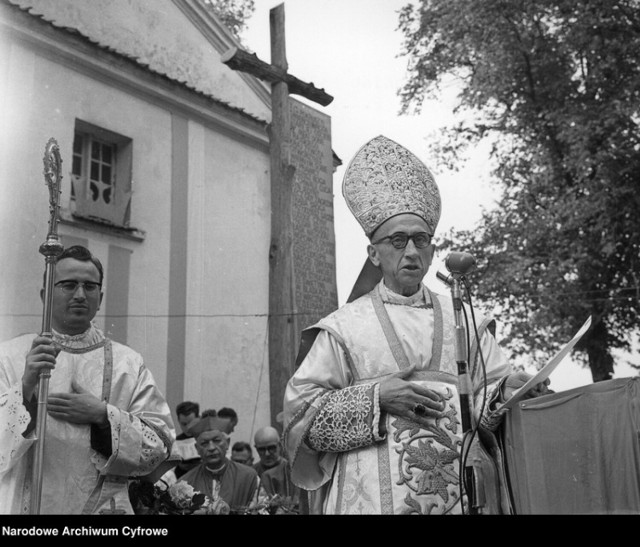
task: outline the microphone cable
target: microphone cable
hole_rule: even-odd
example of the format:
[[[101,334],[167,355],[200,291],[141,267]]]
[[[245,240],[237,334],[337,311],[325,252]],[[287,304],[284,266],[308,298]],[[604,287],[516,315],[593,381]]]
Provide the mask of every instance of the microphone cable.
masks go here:
[[[466,469],[470,450],[474,439],[478,433],[478,428],[486,406],[487,395],[486,374],[486,366],[483,354],[469,286],[465,277],[461,276],[461,280],[464,286],[468,301],[468,305],[470,310],[475,337],[477,344],[477,352],[480,358],[483,381],[482,384],[483,388],[482,401],[477,421],[473,418],[474,424],[471,431],[463,432],[459,468],[460,499],[462,514],[465,514],[463,499],[463,493],[473,492],[473,486],[466,483],[464,470]],[[471,358],[470,351],[470,337],[469,320],[464,302],[461,307],[463,312],[466,330],[467,355],[469,359]],[[472,389],[473,407],[475,411],[475,391]],[[467,496],[470,510],[471,504],[475,501]],[[470,369],[471,363],[467,362]]]

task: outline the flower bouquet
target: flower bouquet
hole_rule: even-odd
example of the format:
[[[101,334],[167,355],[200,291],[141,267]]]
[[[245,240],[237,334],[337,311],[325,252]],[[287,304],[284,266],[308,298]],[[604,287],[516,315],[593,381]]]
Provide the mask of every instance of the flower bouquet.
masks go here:
[[[283,515],[284,514],[299,514],[298,502],[287,496],[287,497],[277,494],[274,495],[261,497],[258,502],[242,508],[236,509],[235,513],[240,514]]]
[[[190,485],[184,481],[178,481],[170,485],[161,480],[154,484],[144,481],[133,481],[130,486],[130,497],[137,502],[133,505],[137,514],[183,515],[200,514],[228,514],[230,508],[220,497],[216,500],[211,500],[204,494],[197,491]]]

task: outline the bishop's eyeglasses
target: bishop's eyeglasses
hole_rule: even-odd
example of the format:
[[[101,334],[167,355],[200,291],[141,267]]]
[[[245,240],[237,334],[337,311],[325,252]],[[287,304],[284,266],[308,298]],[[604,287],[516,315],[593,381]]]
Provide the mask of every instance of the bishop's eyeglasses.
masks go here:
[[[425,248],[430,245],[432,236],[426,232],[420,232],[413,234],[409,234],[402,232],[397,232],[387,236],[383,237],[376,241],[372,242],[373,245],[378,244],[388,239],[395,249],[403,249],[408,245],[409,239],[413,241],[416,248],[421,249]]]
[[[63,280],[54,284],[54,286],[60,289],[63,293],[68,294],[75,294],[78,286],[82,286],[85,293],[89,295],[95,295],[100,291],[101,287],[100,283],[88,281],[82,282],[75,280]]]

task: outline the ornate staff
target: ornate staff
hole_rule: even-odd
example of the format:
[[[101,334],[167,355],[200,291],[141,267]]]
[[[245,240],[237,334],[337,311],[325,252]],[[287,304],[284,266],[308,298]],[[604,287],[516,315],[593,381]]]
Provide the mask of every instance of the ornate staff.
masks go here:
[[[59,240],[57,229],[59,217],[59,204],[61,173],[61,159],[57,142],[54,138],[50,138],[45,147],[44,162],[44,177],[49,190],[49,210],[50,214],[48,234],[45,242],[40,246],[39,251],[45,258],[45,277],[44,300],[41,336],[52,336],[51,328],[52,300],[55,260],[63,251],[63,247]],[[32,481],[32,488],[30,504],[31,514],[39,514],[42,489],[42,475],[48,396],[48,386],[51,373],[49,369],[44,369],[39,374],[35,454]]]

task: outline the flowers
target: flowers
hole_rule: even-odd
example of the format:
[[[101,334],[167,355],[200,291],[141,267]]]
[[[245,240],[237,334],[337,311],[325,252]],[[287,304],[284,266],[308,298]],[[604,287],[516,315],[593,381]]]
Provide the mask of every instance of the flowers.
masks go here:
[[[195,491],[194,487],[183,481],[179,481],[169,486],[160,496],[164,503],[170,510],[179,512],[180,514],[184,514],[184,512],[191,513],[200,508],[205,504],[206,499],[205,495]]]
[[[178,481],[170,485],[161,480],[154,484],[146,481],[138,480],[132,482],[129,487],[131,499],[134,503],[134,510],[138,514],[184,515],[199,514],[229,514],[229,506],[219,497],[215,500],[211,500],[204,494],[197,491],[190,485],[184,481]]]
[[[299,509],[297,501],[289,497],[282,496],[278,494],[275,494],[271,496],[265,496],[256,503],[236,511],[239,514],[255,514],[270,515],[295,514],[299,514]]]
[[[219,483],[214,486],[212,499],[196,490],[189,484],[181,480],[169,485],[162,479],[154,484],[145,480],[135,479],[130,482],[129,493],[134,510],[136,514],[162,515],[223,515],[231,514],[240,515],[266,515],[299,514],[299,506],[297,498],[277,494],[269,496],[263,492],[254,503],[244,506],[235,506],[231,508],[219,495]]]

